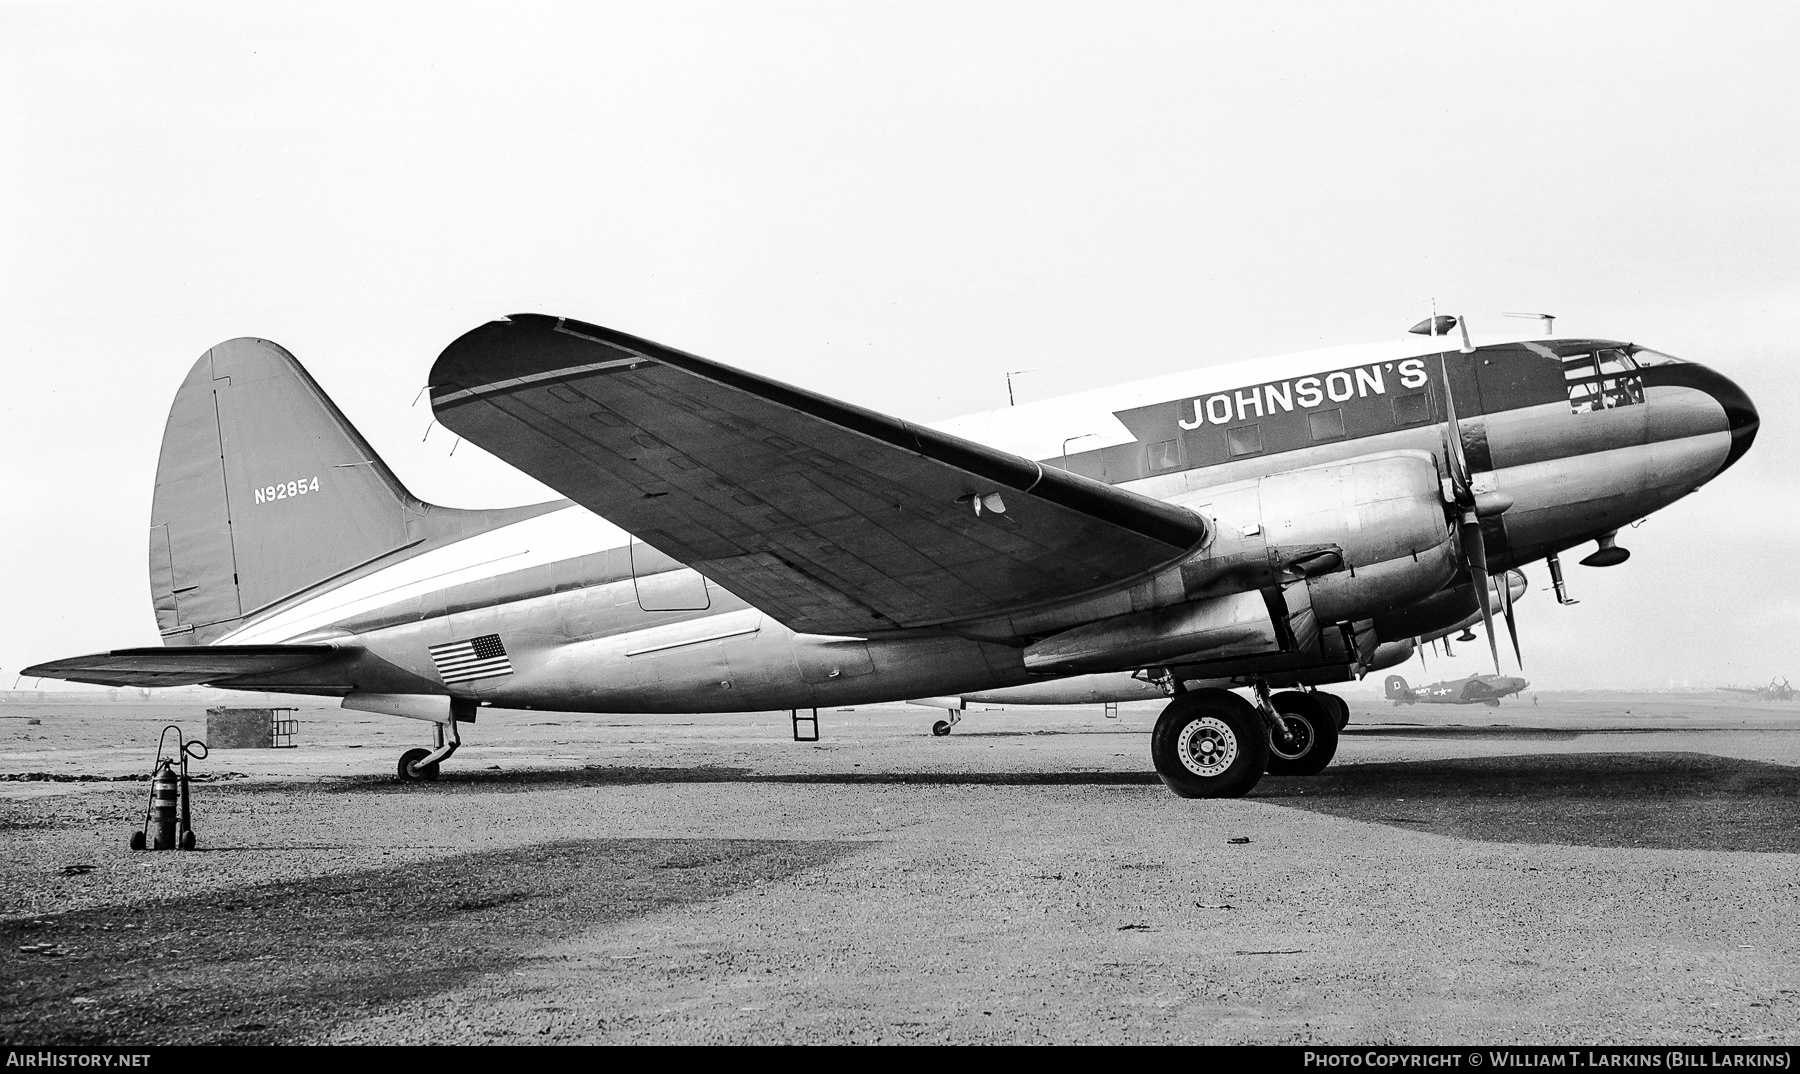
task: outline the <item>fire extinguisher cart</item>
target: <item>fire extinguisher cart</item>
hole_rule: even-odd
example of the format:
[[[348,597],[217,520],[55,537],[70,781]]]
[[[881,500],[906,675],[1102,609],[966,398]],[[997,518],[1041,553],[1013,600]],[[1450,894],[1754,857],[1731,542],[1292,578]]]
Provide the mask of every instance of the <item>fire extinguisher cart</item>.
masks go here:
[[[195,849],[196,839],[191,823],[191,806],[189,788],[188,758],[204,759],[208,752],[206,744],[199,740],[185,740],[181,729],[175,725],[166,725],[159,736],[157,754],[152,773],[149,799],[142,823],[131,835],[129,843],[132,850]],[[170,732],[174,733],[175,748],[172,754],[164,753]]]

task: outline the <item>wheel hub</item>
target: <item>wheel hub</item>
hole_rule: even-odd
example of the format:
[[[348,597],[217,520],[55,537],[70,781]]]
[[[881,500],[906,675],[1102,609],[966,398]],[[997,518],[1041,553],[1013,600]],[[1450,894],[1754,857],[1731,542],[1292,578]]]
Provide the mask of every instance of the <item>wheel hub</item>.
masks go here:
[[[1280,736],[1271,736],[1271,752],[1285,760],[1295,760],[1308,753],[1314,742],[1313,728],[1307,720],[1284,714],[1281,721],[1289,737],[1285,743]]]
[[[1196,719],[1183,728],[1177,741],[1177,755],[1182,765],[1193,774],[1203,777],[1215,777],[1226,771],[1237,758],[1239,750],[1236,737],[1229,725],[1214,717],[1207,716]]]

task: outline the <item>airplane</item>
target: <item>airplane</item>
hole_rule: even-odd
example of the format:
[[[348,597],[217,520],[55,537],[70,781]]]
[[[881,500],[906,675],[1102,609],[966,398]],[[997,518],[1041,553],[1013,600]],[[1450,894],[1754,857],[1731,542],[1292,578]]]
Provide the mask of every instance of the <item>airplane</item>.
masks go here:
[[[1522,678],[1511,676],[1475,674],[1462,679],[1440,682],[1412,689],[1401,675],[1394,674],[1386,677],[1384,684],[1385,696],[1397,704],[1431,703],[1436,704],[1472,704],[1481,703],[1497,707],[1503,697],[1520,693],[1529,686],[1529,682]]]
[[[1778,683],[1773,677],[1768,685],[1754,688],[1721,687],[1722,690],[1753,695],[1760,701],[1789,701],[1794,699],[1796,692],[1784,676]]]
[[[1150,737],[1151,763],[1170,791],[1193,799],[1247,794],[1265,773],[1316,774],[1334,757],[1344,702],[1321,688],[1406,660],[1422,637],[1480,616],[1498,667],[1489,593],[1498,594],[1511,624],[1511,585],[1492,585],[1493,573],[1545,559],[1563,599],[1558,553],[1592,540],[1591,567],[1624,562],[1615,532],[1714,479],[1751,448],[1760,418],[1744,391],[1714,370],[1624,341],[1535,337],[1474,346],[1458,318],[1437,314],[1397,339],[1191,370],[922,426],[615,330],[555,315],[518,314],[475,327],[441,352],[426,383],[436,421],[567,497],[522,507],[453,510],[414,498],[290,353],[266,339],[236,338],[205,351],[178,390],[165,428],[148,535],[151,596],[163,644],[50,661],[25,674],[107,685],[217,687],[338,697],[343,707],[429,721],[434,743],[399,757],[399,780],[434,780],[483,707],[602,713],[791,711],[799,738],[802,711],[816,708],[1001,691],[1048,694],[1091,688],[1093,674],[1167,701]]]

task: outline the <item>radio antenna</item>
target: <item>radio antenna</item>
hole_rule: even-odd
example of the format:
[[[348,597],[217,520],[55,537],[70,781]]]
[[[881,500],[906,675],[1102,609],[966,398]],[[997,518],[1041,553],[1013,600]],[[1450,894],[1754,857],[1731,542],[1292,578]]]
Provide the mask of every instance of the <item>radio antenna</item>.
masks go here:
[[[1505,312],[1502,316],[1524,319],[1535,319],[1542,322],[1545,336],[1553,335],[1553,328],[1555,315],[1544,313],[1514,312]]]

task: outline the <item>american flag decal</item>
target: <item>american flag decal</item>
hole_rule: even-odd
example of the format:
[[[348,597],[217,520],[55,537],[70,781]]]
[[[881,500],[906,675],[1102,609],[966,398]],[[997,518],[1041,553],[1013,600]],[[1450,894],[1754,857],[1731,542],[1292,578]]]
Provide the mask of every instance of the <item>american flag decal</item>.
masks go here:
[[[471,639],[430,646],[429,652],[443,681],[449,685],[486,678],[513,674],[513,669],[498,634],[490,634]]]

